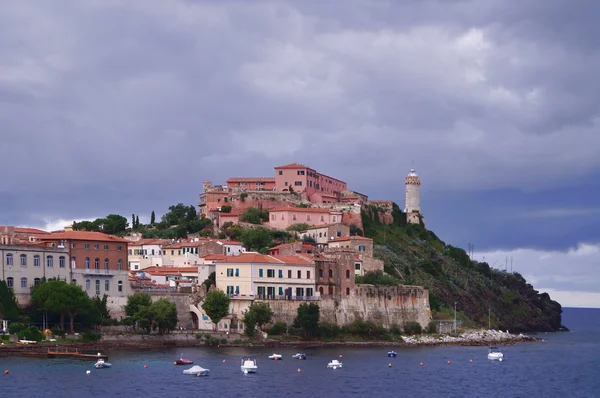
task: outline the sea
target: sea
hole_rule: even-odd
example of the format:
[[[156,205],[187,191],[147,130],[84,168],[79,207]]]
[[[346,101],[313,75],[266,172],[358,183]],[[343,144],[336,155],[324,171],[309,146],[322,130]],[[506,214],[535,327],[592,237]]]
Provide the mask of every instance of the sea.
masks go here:
[[[45,359],[14,357],[0,357],[0,397],[235,397],[528,397],[600,397],[600,309],[564,308],[563,323],[572,331],[560,333],[543,333],[535,336],[546,340],[542,342],[500,346],[506,360],[500,362],[487,360],[487,347],[396,347],[397,358],[387,358],[387,348],[353,348],[345,347],[305,349],[307,360],[292,359],[295,349],[281,349],[276,352],[283,355],[283,361],[268,360],[271,350],[252,348],[181,348],[131,351],[111,350],[105,352],[112,367],[107,369],[94,369],[91,362],[57,359]],[[182,356],[211,371],[209,376],[199,377],[181,374],[188,366],[174,366],[173,362]],[[243,374],[240,369],[241,358],[247,355],[255,356],[259,370],[257,374]],[[343,362],[343,368],[334,370],[326,367],[333,358]]]

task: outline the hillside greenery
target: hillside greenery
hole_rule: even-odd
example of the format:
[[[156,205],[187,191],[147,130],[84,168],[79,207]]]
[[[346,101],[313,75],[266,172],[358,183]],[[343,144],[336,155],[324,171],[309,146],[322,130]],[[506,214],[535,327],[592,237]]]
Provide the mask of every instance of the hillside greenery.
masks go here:
[[[374,239],[374,256],[383,260],[385,272],[403,284],[422,286],[428,289],[433,318],[451,320],[454,316],[454,303],[456,303],[457,317],[465,326],[475,326],[488,327],[488,309],[491,314],[491,324],[492,328],[514,332],[532,332],[555,331],[564,329],[561,322],[562,309],[559,303],[552,300],[547,293],[539,293],[517,272],[512,273],[490,267],[486,262],[479,262],[471,259],[465,250],[445,244],[433,232],[426,229],[423,225],[407,224],[405,216],[394,203],[394,223],[390,225],[383,225],[376,214],[383,210],[368,206],[363,209],[362,217],[365,236]],[[382,277],[375,275],[367,275],[364,279]]]

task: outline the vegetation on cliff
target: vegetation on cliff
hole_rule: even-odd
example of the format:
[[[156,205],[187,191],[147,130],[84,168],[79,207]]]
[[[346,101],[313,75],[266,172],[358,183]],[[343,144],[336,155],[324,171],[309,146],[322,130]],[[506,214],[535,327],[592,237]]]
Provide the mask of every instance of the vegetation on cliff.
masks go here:
[[[559,303],[552,300],[547,293],[539,293],[517,272],[512,273],[492,268],[486,263],[472,260],[464,250],[444,243],[432,232],[420,225],[406,224],[404,215],[394,203],[394,224],[383,226],[377,214],[382,210],[372,207],[365,207],[362,217],[365,236],[374,239],[374,255],[384,261],[385,272],[398,280],[403,284],[424,286],[430,293],[430,303],[434,319],[453,319],[455,302],[459,320],[466,326],[488,326],[488,309],[491,313],[491,324],[493,328],[515,332],[532,332],[557,331],[562,329],[561,317],[562,309]]]

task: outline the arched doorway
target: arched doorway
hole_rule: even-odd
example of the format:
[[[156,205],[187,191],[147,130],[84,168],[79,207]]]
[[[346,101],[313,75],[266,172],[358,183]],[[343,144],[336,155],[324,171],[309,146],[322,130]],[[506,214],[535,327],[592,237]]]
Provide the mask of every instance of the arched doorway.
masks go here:
[[[334,293],[334,287],[333,285],[329,285],[328,288],[328,293],[329,295],[333,295]]]
[[[192,322],[192,329],[199,329],[199,319],[196,313],[191,311],[190,310],[190,314]]]
[[[320,295],[323,295],[324,291],[323,287],[321,287],[323,286],[319,287],[319,291]]]

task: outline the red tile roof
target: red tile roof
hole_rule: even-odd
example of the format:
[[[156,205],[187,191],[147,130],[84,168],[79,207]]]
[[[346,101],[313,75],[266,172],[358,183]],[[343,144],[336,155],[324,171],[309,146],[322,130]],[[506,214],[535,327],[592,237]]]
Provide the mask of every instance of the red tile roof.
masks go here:
[[[131,271],[135,273],[163,274],[192,273],[198,272],[198,266],[190,267],[166,267],[152,266],[154,267],[149,267],[139,270]]]
[[[226,255],[214,254],[209,254],[202,257],[204,260],[226,260],[227,256]]]
[[[153,245],[163,245],[171,243],[171,241],[167,239],[155,239],[145,238],[147,239],[143,239],[136,241],[130,241],[129,244],[131,246]]]
[[[38,237],[41,240],[81,240],[94,241],[115,242],[130,243],[130,241],[116,236],[105,234],[100,232],[82,231],[61,231],[57,232],[53,232],[47,235]]]
[[[329,241],[332,242],[336,242],[354,240],[364,240],[373,241],[371,240],[373,239],[360,236],[350,236],[346,237],[339,237]]]
[[[329,213],[330,211],[329,209],[313,208],[277,208],[275,209],[270,209],[269,212],[291,212],[291,211],[295,212],[316,213]]]
[[[216,262],[233,263],[260,263],[283,264],[311,264],[311,263],[299,257],[295,256],[264,255],[257,253],[243,253],[236,256],[226,256],[225,260]]]
[[[289,164],[275,167],[276,171],[278,169],[297,169],[301,168],[310,169],[310,167],[297,163],[291,163]]]
[[[257,178],[249,177],[232,177],[234,178],[230,178],[226,181],[227,183],[232,182],[275,182],[275,178],[273,177],[255,177]]]
[[[14,233],[26,234],[31,235],[45,235],[50,234],[50,232],[42,230],[36,228],[22,227],[4,226],[0,226],[0,231],[1,233],[4,228],[13,228]]]

